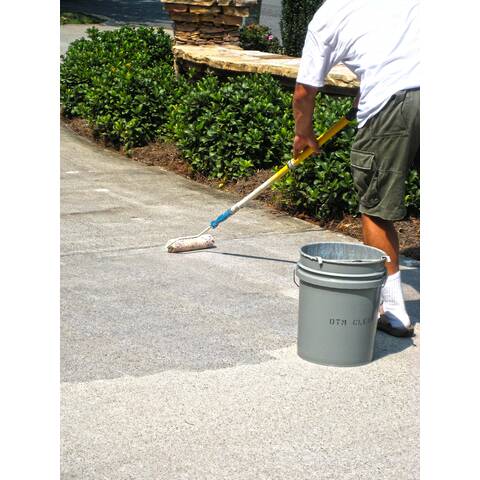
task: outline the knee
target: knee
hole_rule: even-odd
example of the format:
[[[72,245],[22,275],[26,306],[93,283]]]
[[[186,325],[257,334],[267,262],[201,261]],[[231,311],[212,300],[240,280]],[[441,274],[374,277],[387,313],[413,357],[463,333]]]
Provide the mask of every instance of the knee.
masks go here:
[[[381,228],[388,228],[388,229],[393,227],[393,222],[390,220],[383,219],[383,218],[362,213],[362,222],[364,225],[373,224]]]

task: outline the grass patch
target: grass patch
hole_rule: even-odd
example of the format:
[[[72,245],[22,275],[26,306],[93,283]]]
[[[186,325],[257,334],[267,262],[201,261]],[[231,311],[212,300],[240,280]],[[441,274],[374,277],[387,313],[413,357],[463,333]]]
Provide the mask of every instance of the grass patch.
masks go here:
[[[81,13],[75,12],[61,12],[60,17],[60,25],[71,24],[98,24],[104,21],[99,18]]]

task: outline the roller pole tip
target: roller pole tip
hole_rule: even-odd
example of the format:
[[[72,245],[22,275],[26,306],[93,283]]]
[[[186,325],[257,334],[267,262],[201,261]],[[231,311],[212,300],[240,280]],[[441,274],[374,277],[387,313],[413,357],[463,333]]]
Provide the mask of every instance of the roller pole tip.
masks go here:
[[[181,238],[169,241],[166,245],[167,251],[170,253],[177,253],[198,250],[212,248],[215,246],[215,240],[213,236],[209,234],[205,234],[200,236],[196,238],[184,239]]]

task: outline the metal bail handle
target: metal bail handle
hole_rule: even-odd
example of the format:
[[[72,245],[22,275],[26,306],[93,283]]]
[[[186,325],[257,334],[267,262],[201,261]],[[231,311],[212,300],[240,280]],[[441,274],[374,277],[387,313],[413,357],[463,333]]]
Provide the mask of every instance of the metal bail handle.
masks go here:
[[[319,265],[322,265],[323,263],[323,258],[318,256],[311,256],[302,252],[303,256],[312,261],[317,262],[318,262]]]
[[[317,257],[308,255],[309,254],[302,253],[304,257],[312,261],[316,262],[320,265],[324,264],[323,263],[323,258],[318,256]],[[385,262],[389,263],[391,262],[391,258],[387,255],[380,257],[385,260]]]
[[[293,281],[297,287],[299,287],[301,286],[297,283],[296,278],[296,274],[297,268],[296,266],[293,270]]]

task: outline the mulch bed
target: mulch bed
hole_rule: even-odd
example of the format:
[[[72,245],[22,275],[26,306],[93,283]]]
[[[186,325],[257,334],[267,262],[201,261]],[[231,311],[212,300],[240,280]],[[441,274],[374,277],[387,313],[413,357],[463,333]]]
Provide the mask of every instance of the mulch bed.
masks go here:
[[[233,193],[240,198],[249,193],[255,188],[270,177],[271,170],[261,170],[248,179],[243,179],[225,184],[218,180],[213,180],[192,171],[191,167],[182,157],[175,144],[155,142],[143,147],[134,148],[127,154],[131,159],[150,166],[160,166],[176,173],[212,187]],[[420,219],[411,217],[395,223],[399,237],[400,249],[401,254],[420,261]],[[361,218],[348,215],[340,220],[333,220],[326,222],[319,221],[305,214],[288,211],[291,215],[321,227],[348,235],[362,241]],[[85,120],[79,118],[67,119],[62,117],[63,123],[73,131],[108,148],[115,148],[97,138]],[[256,198],[270,209],[286,211],[277,203],[273,190],[268,190]],[[120,152],[126,154],[124,150],[120,147]]]

